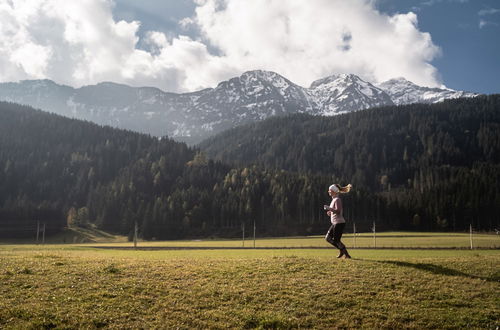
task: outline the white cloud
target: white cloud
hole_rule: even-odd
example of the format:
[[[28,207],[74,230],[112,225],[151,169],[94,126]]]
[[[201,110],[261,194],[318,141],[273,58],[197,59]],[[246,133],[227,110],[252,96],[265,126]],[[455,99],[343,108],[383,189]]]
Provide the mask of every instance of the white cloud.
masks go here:
[[[185,17],[179,21],[179,25],[180,25],[182,29],[187,29],[192,25],[195,23],[191,17]]]
[[[487,26],[498,26],[499,24],[497,22],[489,21],[483,18],[481,18],[485,16],[494,15],[500,13],[500,9],[492,8],[487,8],[479,11],[477,15],[481,17],[479,20],[479,29],[481,29]]]
[[[492,8],[486,8],[488,9],[483,9],[478,12],[478,15],[481,16],[492,15],[498,13],[500,13],[500,9]]]
[[[479,22],[479,28],[481,29],[487,26],[499,26],[499,24],[495,22],[489,21],[483,20],[485,19],[480,19]]]
[[[259,68],[276,71],[302,85],[307,85],[315,79],[334,73],[355,73],[367,79],[381,81],[398,76],[403,76],[419,84],[437,87],[440,83],[437,71],[430,63],[440,52],[439,48],[433,44],[430,35],[419,31],[417,25],[417,17],[414,13],[400,14],[389,16],[377,12],[370,1],[355,0],[289,0],[285,2],[278,0],[232,0],[228,1],[206,0],[197,8],[195,20],[209,43],[220,49],[226,63],[241,70]]]
[[[421,5],[428,6],[433,6],[440,3],[463,3],[461,4],[470,2],[468,1],[470,0],[426,0],[421,3]]]
[[[2,18],[0,25],[0,59],[0,73],[2,81],[9,80],[45,77],[73,85],[77,85],[115,79],[123,64],[123,60],[135,53],[136,33],[139,22],[113,22],[110,2],[87,0],[77,2],[60,0],[39,1],[35,0],[19,0],[12,2],[3,0],[0,5],[0,14]],[[18,32],[9,34],[8,30]]]
[[[105,81],[114,81],[139,86],[156,86],[168,91],[187,91],[213,86],[220,81],[238,75],[247,70],[262,69],[276,71],[297,83],[306,86],[316,79],[335,73],[353,73],[372,81],[380,81],[401,76],[422,85],[437,86],[441,84],[437,71],[430,63],[441,52],[433,43],[430,34],[419,31],[417,16],[411,13],[388,16],[377,11],[370,0],[197,0],[197,9],[193,16],[180,21],[181,27],[194,27],[202,34],[199,41],[186,36],[167,36],[163,33],[152,31],[145,34],[144,40],[149,49],[137,48],[140,22],[114,21],[112,13],[113,3],[109,0],[85,0],[77,1],[55,0],[0,0],[0,81],[26,79],[49,78],[61,83],[77,86]]]

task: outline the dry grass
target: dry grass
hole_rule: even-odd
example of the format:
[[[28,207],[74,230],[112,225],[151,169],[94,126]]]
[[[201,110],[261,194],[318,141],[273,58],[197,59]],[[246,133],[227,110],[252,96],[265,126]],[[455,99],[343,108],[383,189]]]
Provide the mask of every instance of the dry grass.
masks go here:
[[[74,247],[48,246],[41,250],[33,247],[3,246],[0,251],[0,328],[238,328],[330,328],[335,327],[358,328],[494,328],[499,326],[500,286],[500,254],[498,250],[482,251],[447,251],[357,250],[355,260],[336,260],[332,250],[193,251],[104,251]]]

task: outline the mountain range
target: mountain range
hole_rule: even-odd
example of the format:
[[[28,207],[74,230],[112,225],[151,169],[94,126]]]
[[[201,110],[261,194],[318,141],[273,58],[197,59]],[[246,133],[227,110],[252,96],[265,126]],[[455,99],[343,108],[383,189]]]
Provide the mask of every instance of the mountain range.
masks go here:
[[[0,83],[0,100],[24,104],[65,116],[150,134],[154,136],[166,136],[193,144],[227,129],[275,116],[299,113],[329,116],[361,110],[375,107],[416,103],[436,103],[446,99],[462,97],[474,97],[478,94],[448,89],[421,87],[403,78],[393,79],[377,85],[368,82],[353,74],[334,75],[314,81],[308,89],[298,85],[275,72],[257,70],[245,72],[240,76],[219,83],[216,87],[189,93],[171,93],[150,87],[135,87],[109,82],[75,88],[57,84],[50,80],[26,80],[18,82]]]

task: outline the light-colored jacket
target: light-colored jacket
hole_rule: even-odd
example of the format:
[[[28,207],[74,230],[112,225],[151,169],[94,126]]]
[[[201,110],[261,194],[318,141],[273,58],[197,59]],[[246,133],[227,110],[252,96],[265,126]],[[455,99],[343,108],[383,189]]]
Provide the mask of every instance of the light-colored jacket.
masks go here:
[[[335,211],[341,211],[337,214],[332,211],[330,216],[332,225],[333,224],[344,223],[346,222],[343,216],[343,211],[342,202],[341,200],[338,196],[333,198],[330,204],[330,210]]]

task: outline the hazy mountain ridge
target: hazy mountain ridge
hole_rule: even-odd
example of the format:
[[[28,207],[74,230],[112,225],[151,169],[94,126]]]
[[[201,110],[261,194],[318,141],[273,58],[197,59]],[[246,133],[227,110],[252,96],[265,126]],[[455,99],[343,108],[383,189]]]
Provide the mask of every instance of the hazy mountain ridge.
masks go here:
[[[301,87],[275,72],[257,70],[246,72],[239,76],[220,83],[215,87],[195,92],[178,94],[165,92],[153,87],[134,87],[108,82],[76,88],[56,84],[49,80],[30,80],[17,83],[0,83],[0,100],[25,104],[47,111],[70,117],[88,120],[100,124],[123,128],[158,136],[167,135],[176,139],[196,143],[207,137],[236,126],[265,119],[270,117],[295,113],[304,113],[327,116],[387,105],[417,103],[435,103],[449,98],[477,96],[475,94],[443,89],[434,89],[418,86],[404,79],[394,79],[376,86],[352,74],[333,75],[313,82],[309,88]]]
[[[419,86],[401,77],[400,78],[392,79],[377,85],[381,89],[385,91],[396,105],[402,105],[416,103],[436,103],[441,102],[447,99],[451,99],[463,97],[476,97],[478,94],[462,91],[457,91],[446,88],[432,88]]]

